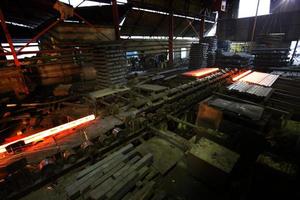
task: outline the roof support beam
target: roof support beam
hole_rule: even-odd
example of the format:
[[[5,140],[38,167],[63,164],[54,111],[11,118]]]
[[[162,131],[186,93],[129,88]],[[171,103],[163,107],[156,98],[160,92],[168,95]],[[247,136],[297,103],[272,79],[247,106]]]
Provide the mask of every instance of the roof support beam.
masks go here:
[[[116,40],[119,40],[120,38],[119,20],[119,14],[117,5],[117,1],[116,0],[112,0],[112,7],[113,19],[114,23],[115,33]]]
[[[1,25],[5,34],[5,36],[9,45],[11,50],[11,54],[13,55],[14,61],[15,64],[20,72],[18,75],[18,77],[13,77],[18,83],[14,89],[16,96],[19,97],[21,93],[28,94],[29,94],[29,91],[24,79],[24,77],[20,69],[21,69],[21,64],[18,59],[17,56],[12,40],[11,36],[8,30],[7,26],[5,22],[4,15],[1,9],[0,10],[0,15]]]
[[[12,40],[11,36],[8,30],[7,26],[5,22],[4,16],[2,11],[0,8],[0,15],[1,25],[3,30],[8,43],[10,47],[11,53],[13,56],[15,65],[18,67],[22,66],[21,65],[17,57],[17,56]]]
[[[173,64],[173,45],[174,29],[174,23],[173,12],[170,12],[169,17],[169,38],[168,42],[169,56],[169,66],[172,66]]]
[[[205,16],[204,14],[201,18],[200,24],[199,37],[199,43],[201,39],[202,40],[204,36],[205,26]]]
[[[47,32],[53,27],[61,21],[62,20],[56,20],[47,27],[40,32],[35,36],[28,42],[22,47],[17,51],[17,55],[18,54],[31,43],[34,42],[43,35]]]

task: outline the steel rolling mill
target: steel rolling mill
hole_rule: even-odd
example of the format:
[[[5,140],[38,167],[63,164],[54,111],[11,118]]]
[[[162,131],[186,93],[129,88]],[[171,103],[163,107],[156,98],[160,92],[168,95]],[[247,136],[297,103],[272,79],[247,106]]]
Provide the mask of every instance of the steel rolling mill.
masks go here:
[[[0,55],[0,199],[47,199],[135,200],[216,199],[299,199],[300,133],[300,118],[299,69],[297,48],[298,42],[297,34],[284,29],[290,26],[290,22],[282,28],[275,19],[291,16],[291,21],[298,18],[300,7],[291,1],[269,1],[269,15],[258,16],[258,11],[267,0],[255,1],[256,12],[254,16],[240,17],[244,0],[190,1],[169,0],[164,2],[132,0],[95,0],[78,2],[74,0],[28,0],[28,4],[17,0],[4,0],[0,5],[1,36]]]

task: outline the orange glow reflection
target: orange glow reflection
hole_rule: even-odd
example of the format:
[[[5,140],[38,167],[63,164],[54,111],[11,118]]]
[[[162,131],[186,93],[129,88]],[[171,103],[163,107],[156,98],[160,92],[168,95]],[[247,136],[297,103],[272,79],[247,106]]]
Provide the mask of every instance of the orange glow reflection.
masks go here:
[[[38,141],[44,138],[58,133],[69,129],[74,128],[80,125],[93,120],[95,119],[95,115],[92,114],[82,118],[69,122],[68,123],[57,126],[50,129],[45,130],[32,135],[28,136],[24,138],[18,139],[12,142],[7,143],[0,146],[0,153],[2,153],[6,152],[6,147],[17,142],[24,141],[25,144],[28,144],[35,141]]]
[[[185,76],[200,77],[211,73],[215,72],[219,70],[219,68],[202,68],[200,69],[199,69],[183,73],[184,77]]]
[[[253,71],[249,70],[237,76],[232,78],[233,81],[236,81],[245,76],[251,73]]]

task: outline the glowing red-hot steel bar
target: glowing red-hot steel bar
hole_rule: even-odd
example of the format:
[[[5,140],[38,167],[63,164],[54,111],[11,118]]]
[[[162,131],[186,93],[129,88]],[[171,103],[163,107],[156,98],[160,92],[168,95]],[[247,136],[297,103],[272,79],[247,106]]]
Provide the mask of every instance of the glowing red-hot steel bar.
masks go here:
[[[70,122],[57,126],[50,129],[45,130],[29,136],[16,140],[12,142],[7,143],[0,146],[0,153],[2,153],[6,152],[6,147],[17,142],[24,141],[25,144],[28,144],[33,142],[38,141],[46,137],[54,135],[61,132],[69,129],[74,128],[87,122],[91,121],[95,119],[95,115],[93,114]]]
[[[200,77],[211,73],[215,72],[219,70],[219,68],[202,68],[200,69],[199,69],[183,73],[184,77],[185,76]]]
[[[249,71],[244,72],[241,74],[237,76],[232,78],[233,81],[236,81],[243,77],[244,77],[252,72],[252,70],[247,70]]]

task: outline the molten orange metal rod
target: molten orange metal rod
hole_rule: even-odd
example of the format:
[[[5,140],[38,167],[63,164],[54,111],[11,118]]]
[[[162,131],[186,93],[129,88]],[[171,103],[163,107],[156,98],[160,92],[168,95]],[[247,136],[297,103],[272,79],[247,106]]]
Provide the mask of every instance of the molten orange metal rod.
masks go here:
[[[199,77],[215,72],[219,70],[219,68],[202,68],[200,69],[191,71],[183,73],[183,75],[188,76]]]
[[[82,118],[69,122],[65,124],[60,125],[37,133],[24,138],[19,139],[12,142],[7,143],[0,146],[0,153],[2,153],[6,152],[6,147],[17,142],[24,141],[25,144],[27,144],[31,143],[35,141],[38,141],[44,138],[61,132],[78,126],[84,123],[91,121],[95,119],[95,115],[92,114]]]
[[[244,77],[252,72],[252,70],[249,70],[237,76],[232,78],[233,81],[236,81],[243,77]]]

